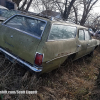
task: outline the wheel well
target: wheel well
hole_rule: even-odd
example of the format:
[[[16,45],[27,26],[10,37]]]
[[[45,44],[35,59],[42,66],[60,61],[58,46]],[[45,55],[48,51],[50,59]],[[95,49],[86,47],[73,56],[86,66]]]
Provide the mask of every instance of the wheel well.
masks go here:
[[[97,46],[93,49],[95,50],[98,46]]]
[[[69,55],[67,59],[61,64],[62,66],[65,65],[70,62],[73,61],[76,55],[76,53]]]
[[[73,60],[75,58],[76,54],[76,53],[69,55],[67,59],[69,59]]]

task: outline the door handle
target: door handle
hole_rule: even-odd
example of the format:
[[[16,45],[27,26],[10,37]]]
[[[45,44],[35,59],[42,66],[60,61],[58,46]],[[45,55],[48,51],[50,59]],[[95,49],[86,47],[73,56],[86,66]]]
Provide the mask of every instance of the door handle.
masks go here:
[[[78,45],[78,47],[81,47],[81,45]]]

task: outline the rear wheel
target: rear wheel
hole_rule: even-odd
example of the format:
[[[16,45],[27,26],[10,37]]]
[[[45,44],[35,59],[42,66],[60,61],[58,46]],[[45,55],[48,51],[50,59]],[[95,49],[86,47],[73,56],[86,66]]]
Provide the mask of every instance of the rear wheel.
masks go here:
[[[69,56],[61,65],[61,66],[65,66],[73,61],[76,55],[77,54],[73,54]]]
[[[88,54],[89,57],[93,57],[94,51],[94,49],[91,53],[90,51],[90,54]]]

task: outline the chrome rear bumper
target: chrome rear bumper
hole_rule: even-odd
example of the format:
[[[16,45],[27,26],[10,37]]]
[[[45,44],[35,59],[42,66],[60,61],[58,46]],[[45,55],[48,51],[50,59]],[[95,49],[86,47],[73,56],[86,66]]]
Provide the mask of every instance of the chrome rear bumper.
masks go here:
[[[22,60],[11,54],[5,50],[1,48],[0,47],[0,51],[4,53],[5,55],[9,56],[15,60],[16,61],[24,65],[30,69],[35,72],[41,72],[42,71],[42,67],[38,67],[34,65],[33,66],[26,62]]]

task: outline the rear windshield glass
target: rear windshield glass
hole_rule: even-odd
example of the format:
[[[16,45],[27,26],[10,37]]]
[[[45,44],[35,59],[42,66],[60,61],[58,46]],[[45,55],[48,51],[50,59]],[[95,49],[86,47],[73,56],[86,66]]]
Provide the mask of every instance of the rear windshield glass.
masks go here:
[[[53,25],[51,29],[50,34],[48,40],[52,40],[65,39],[74,38],[76,33],[76,27],[65,25]]]
[[[24,32],[29,33],[36,36],[40,37],[45,27],[46,23],[43,21],[36,19],[28,17],[22,16],[17,15],[17,16],[14,17],[4,24],[6,24],[6,25],[16,29],[20,30]]]

